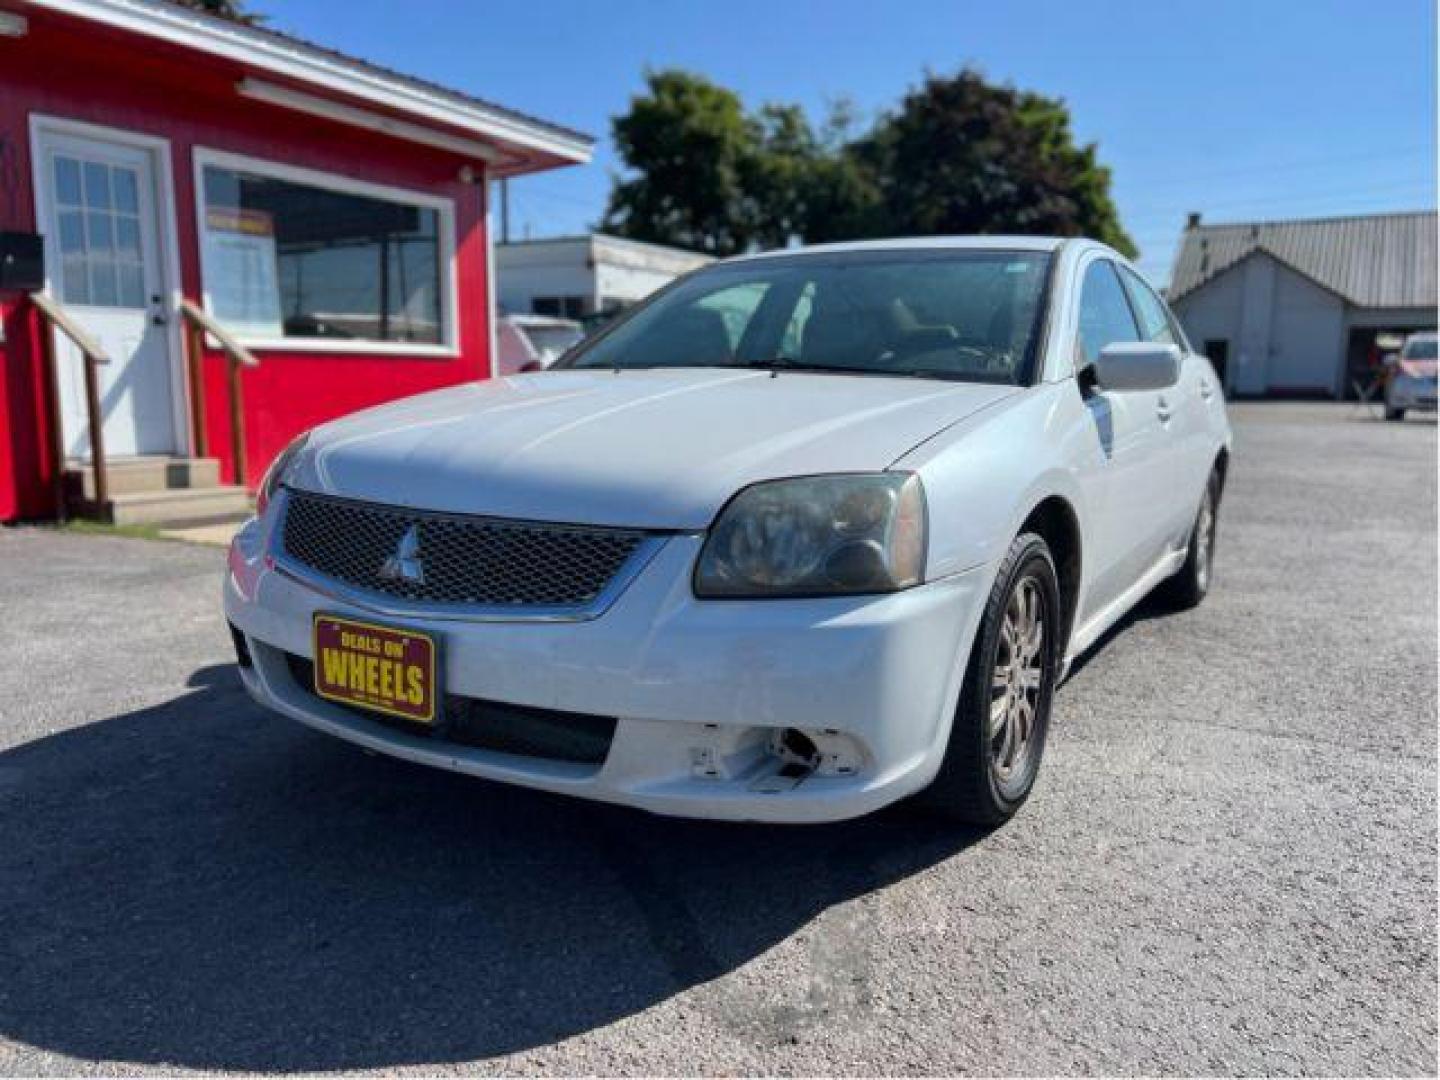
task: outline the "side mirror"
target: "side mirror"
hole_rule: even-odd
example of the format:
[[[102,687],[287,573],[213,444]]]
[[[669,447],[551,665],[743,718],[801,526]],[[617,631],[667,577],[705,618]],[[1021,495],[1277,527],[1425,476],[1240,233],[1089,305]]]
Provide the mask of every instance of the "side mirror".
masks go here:
[[[1148,342],[1119,342],[1104,346],[1094,366],[1096,379],[1101,388],[1116,391],[1139,391],[1162,390],[1172,386],[1178,381],[1181,368],[1181,350],[1177,345]]]

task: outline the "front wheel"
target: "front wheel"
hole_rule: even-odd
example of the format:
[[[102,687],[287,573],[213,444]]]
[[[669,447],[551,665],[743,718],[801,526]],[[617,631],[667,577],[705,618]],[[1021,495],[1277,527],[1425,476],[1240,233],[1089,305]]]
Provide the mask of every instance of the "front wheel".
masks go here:
[[[1036,534],[1023,534],[1013,542],[996,575],[967,668],[965,680],[940,772],[921,798],[931,808],[957,821],[991,827],[1009,819],[1027,799],[1037,776],[1048,730],[1051,702],[1059,664],[1062,626],[1061,607],[1054,563],[1045,540]]]
[[[1407,411],[1403,408],[1394,408],[1387,405],[1384,412],[1385,420],[1390,421],[1403,421]]]

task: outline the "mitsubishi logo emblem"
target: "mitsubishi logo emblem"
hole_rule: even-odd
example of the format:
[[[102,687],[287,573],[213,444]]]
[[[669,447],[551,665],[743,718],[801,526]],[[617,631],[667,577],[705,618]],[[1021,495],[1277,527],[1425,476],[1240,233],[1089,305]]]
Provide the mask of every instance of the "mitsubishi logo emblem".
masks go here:
[[[418,526],[412,524],[401,537],[393,554],[386,559],[377,573],[382,580],[419,585],[424,584],[424,567],[419,554],[420,548],[420,536]]]

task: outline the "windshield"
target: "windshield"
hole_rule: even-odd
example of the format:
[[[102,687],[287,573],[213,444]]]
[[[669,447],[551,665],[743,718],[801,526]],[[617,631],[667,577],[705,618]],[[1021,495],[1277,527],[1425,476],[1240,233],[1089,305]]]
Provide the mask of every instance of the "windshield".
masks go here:
[[[711,267],[687,277],[637,309],[610,330],[567,356],[559,366],[581,368],[757,367],[1011,383],[1027,383],[1049,260],[1047,253],[948,249],[939,251],[870,251],[769,258]]]
[[[1440,341],[1434,338],[1411,339],[1404,348],[1403,357],[1409,360],[1435,360],[1440,349]]]

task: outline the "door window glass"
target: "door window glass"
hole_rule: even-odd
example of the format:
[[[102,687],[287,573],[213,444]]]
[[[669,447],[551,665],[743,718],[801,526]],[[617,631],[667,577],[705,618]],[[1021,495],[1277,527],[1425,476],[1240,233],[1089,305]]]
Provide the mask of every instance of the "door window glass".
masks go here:
[[[1123,266],[1121,272],[1126,289],[1132,301],[1140,322],[1140,328],[1145,341],[1167,344],[1177,344],[1176,338],[1163,302],[1138,275]]]
[[[1134,342],[1140,340],[1131,308],[1112,263],[1103,259],[1092,263],[1086,271],[1082,284],[1079,314],[1079,330],[1077,342],[1079,363],[1094,363],[1106,345],[1118,342]]]
[[[131,167],[56,155],[53,159],[56,226],[56,238],[60,255],[60,289],[63,302],[81,305],[138,308],[145,307],[143,260],[140,229],[137,171]]]

